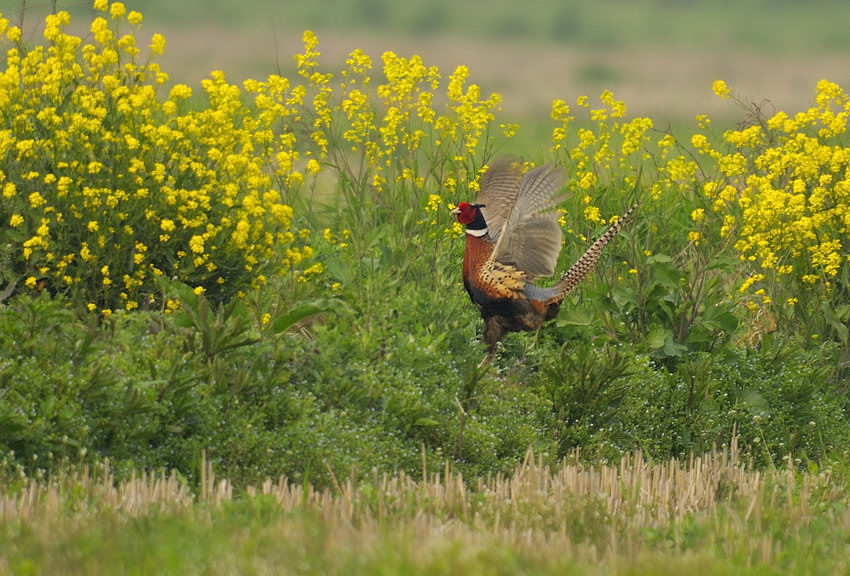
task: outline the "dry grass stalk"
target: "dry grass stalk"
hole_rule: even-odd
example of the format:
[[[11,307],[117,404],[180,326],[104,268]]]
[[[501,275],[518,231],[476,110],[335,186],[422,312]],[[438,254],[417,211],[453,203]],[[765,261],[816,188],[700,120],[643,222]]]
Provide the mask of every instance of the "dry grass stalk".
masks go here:
[[[129,479],[117,483],[107,460],[96,474],[87,466],[75,471],[44,481],[33,479],[26,480],[23,488],[12,493],[0,492],[0,521],[46,518],[65,512],[87,513],[93,510],[113,510],[131,514],[144,514],[155,508],[170,506],[186,507],[194,501],[191,490],[174,473],[133,472]]]
[[[845,500],[844,486],[833,485],[829,474],[801,474],[791,467],[758,471],[741,461],[735,441],[728,449],[680,460],[652,463],[638,453],[624,456],[618,464],[585,464],[576,459],[553,471],[530,453],[510,476],[498,476],[470,483],[448,467],[440,474],[424,474],[419,480],[402,473],[392,475],[375,473],[368,482],[335,481],[333,488],[321,489],[291,483],[284,478],[245,488],[247,497],[271,496],[287,518],[298,518],[301,511],[321,521],[333,546],[371,547],[385,545],[387,538],[418,543],[410,553],[424,554],[463,542],[464,554],[494,546],[507,546],[536,555],[541,549],[560,550],[586,562],[636,557],[652,550],[646,534],[653,534],[677,549],[722,550],[730,557],[744,558],[753,563],[768,563],[780,554],[784,545],[765,519],[779,514],[791,529],[807,525],[819,512]],[[166,508],[187,509],[194,500],[189,489],[176,475],[136,473],[127,480],[117,482],[106,464],[96,475],[87,468],[46,482],[31,480],[15,493],[0,493],[0,520],[38,523],[58,516],[87,518],[99,511],[118,511],[133,515]],[[234,487],[226,479],[217,480],[211,464],[204,458],[197,499],[214,508],[234,498]],[[705,541],[696,542],[688,530],[696,522],[711,528]],[[850,531],[850,512],[836,513],[837,526]],[[288,525],[275,528],[287,533],[298,529]]]

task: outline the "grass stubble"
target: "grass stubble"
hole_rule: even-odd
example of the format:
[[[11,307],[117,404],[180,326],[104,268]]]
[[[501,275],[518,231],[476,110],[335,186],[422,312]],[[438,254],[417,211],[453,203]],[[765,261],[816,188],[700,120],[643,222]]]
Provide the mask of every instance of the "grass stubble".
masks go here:
[[[43,480],[25,479],[17,489],[0,492],[0,574],[204,573],[209,574],[674,574],[696,569],[701,574],[844,574],[849,569],[850,517],[844,473],[829,468],[801,471],[789,457],[787,466],[759,470],[742,461],[735,440],[729,447],[700,456],[652,463],[639,452],[624,456],[619,462],[588,464],[575,455],[553,470],[531,452],[512,474],[468,480],[448,467],[440,472],[423,471],[421,477],[376,472],[367,482],[341,479],[324,489],[280,479],[242,488],[216,476],[211,463],[203,462],[200,485],[192,489],[175,473],[138,473],[117,481],[106,462],[97,471],[87,467]]]

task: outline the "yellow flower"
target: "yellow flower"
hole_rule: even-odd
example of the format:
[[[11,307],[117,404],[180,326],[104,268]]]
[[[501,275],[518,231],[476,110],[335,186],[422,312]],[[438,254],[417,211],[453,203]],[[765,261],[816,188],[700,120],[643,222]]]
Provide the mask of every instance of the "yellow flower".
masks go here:
[[[624,102],[615,99],[613,93],[608,90],[604,90],[600,97],[601,101],[608,106],[611,118],[621,118],[625,116],[626,111],[626,107]]]
[[[561,99],[557,99],[553,101],[551,111],[551,118],[554,120],[562,120],[570,117],[570,107],[567,102]]]
[[[425,209],[426,212],[434,212],[438,211],[443,201],[442,196],[435,194],[430,194]]]
[[[205,241],[203,236],[198,235],[194,235],[189,241],[189,246],[192,251],[197,254],[202,254],[205,249]]]
[[[165,37],[161,34],[155,32],[151,39],[150,49],[153,54],[159,55],[163,55],[166,45],[166,41]]]
[[[19,42],[21,39],[21,28],[14,26],[8,28],[6,32],[7,38],[12,42]]]
[[[731,93],[731,91],[727,86],[726,82],[722,80],[715,80],[712,85],[712,91],[723,100],[729,97]]]
[[[42,195],[38,192],[32,192],[28,197],[29,204],[31,208],[38,208],[46,204],[46,201]]]
[[[123,17],[126,13],[126,9],[123,3],[119,2],[114,2],[110,5],[109,12],[110,10],[110,15],[113,19],[117,19]]]
[[[763,281],[765,277],[764,274],[753,274],[743,282],[739,289],[739,293],[745,293],[754,283]]]
[[[589,205],[584,208],[584,216],[587,221],[594,223],[601,223],[605,220],[601,217],[599,208],[595,206]]]
[[[703,150],[708,146],[708,142],[707,137],[703,134],[694,134],[691,139],[691,143],[694,148],[698,150]]]
[[[169,100],[182,100],[186,99],[191,98],[192,94],[192,88],[184,84],[175,84],[172,88],[169,93]]]
[[[582,177],[579,183],[579,187],[583,190],[587,190],[591,188],[596,184],[597,180],[596,175],[591,172],[586,172]]]
[[[19,214],[13,214],[10,218],[9,225],[14,228],[18,227],[24,222],[24,218]]]

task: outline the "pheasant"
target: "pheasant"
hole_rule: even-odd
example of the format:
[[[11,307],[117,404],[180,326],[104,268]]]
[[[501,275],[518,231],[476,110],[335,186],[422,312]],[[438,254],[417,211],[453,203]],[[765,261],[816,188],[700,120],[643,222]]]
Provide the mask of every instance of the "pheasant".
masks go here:
[[[563,170],[550,164],[534,168],[523,174],[523,164],[511,158],[502,158],[492,164],[480,179],[478,195],[474,203],[461,202],[452,212],[465,227],[466,239],[462,271],[465,288],[474,304],[478,307],[485,324],[482,340],[489,347],[484,362],[492,356],[498,343],[507,332],[532,331],[558,315],[564,297],[591,272],[605,247],[631,218],[637,204],[630,208],[603,232],[553,286],[542,287],[532,283],[535,278],[553,276],[562,243],[562,234],[555,208],[565,197],[562,191],[565,178]]]

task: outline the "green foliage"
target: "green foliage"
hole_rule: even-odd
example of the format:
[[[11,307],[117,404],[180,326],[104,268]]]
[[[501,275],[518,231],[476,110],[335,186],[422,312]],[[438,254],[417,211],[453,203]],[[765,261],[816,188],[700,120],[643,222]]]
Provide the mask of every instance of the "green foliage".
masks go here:
[[[803,461],[817,461],[835,453],[850,437],[846,399],[835,387],[834,368],[817,362],[824,357],[832,359],[834,355],[823,350],[801,353],[795,347],[765,346],[762,350],[726,349],[721,353],[692,353],[669,372],[616,349],[566,344],[557,361],[544,366],[542,383],[556,426],[559,455],[565,456],[578,447],[585,453],[611,459],[626,451],[641,450],[654,460],[703,452],[737,434],[743,451],[760,464],[779,463],[789,454]]]
[[[545,391],[549,397],[556,422],[555,432],[559,443],[559,453],[564,455],[573,449],[588,445],[589,438],[599,430],[604,431],[616,419],[628,392],[629,384],[628,358],[620,351],[607,345],[598,351],[589,346],[565,344],[561,350],[558,362],[544,368]]]

